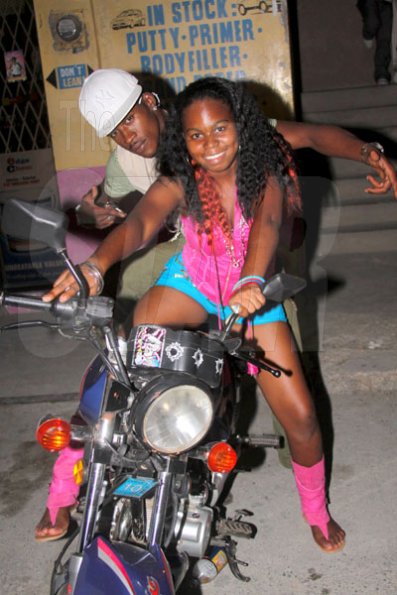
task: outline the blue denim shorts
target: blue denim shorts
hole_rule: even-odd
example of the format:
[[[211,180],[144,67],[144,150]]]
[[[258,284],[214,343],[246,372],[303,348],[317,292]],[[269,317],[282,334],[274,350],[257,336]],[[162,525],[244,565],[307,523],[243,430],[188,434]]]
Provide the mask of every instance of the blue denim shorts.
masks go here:
[[[226,320],[232,313],[231,308],[227,306],[221,307],[214,302],[210,300],[194,286],[188,274],[182,261],[181,253],[178,253],[169,259],[155,285],[170,287],[175,289],[189,296],[202,306],[207,312],[210,315],[220,316],[222,321]],[[280,304],[273,306],[266,305],[248,319],[255,325],[259,325],[276,322],[287,322],[287,318],[283,306]],[[239,318],[236,323],[242,324],[245,319]]]

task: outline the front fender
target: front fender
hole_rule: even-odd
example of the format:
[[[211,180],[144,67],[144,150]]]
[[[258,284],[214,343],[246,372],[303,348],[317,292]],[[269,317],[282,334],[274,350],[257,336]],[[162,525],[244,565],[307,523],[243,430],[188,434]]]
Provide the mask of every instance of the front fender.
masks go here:
[[[103,537],[96,537],[92,543],[86,548],[73,593],[75,595],[107,595],[111,593],[117,593],[117,595],[174,595],[174,590],[168,564],[161,549],[157,548],[153,553],[131,544],[121,543],[111,543]]]

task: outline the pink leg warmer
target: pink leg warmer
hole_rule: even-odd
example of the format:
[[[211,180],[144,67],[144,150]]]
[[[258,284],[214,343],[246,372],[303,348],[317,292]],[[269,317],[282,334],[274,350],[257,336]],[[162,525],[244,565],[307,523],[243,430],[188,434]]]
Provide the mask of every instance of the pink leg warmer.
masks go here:
[[[84,450],[83,448],[74,449],[67,447],[61,450],[55,463],[53,469],[52,479],[49,488],[49,495],[47,501],[47,507],[49,511],[52,525],[55,525],[57,514],[60,507],[72,506],[76,503],[76,499],[79,492],[80,486],[76,484],[73,474],[73,469],[76,462],[83,458]]]
[[[318,463],[310,467],[303,467],[292,460],[292,465],[296,483],[301,503],[302,512],[309,525],[314,526],[318,526],[328,541],[329,537],[327,525],[330,519],[327,509],[325,486],[325,473],[324,456]]]

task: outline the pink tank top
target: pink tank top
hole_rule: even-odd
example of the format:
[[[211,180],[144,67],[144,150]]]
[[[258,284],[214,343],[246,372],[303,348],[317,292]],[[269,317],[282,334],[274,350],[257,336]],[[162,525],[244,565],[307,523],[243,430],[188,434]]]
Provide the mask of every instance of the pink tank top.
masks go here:
[[[232,245],[225,236],[220,226],[215,225],[212,231],[212,245],[208,244],[206,233],[198,234],[198,224],[190,217],[181,217],[183,234],[186,240],[182,253],[182,259],[187,272],[196,288],[213,302],[227,304],[232,292],[233,287],[240,277],[247,251],[248,241],[252,222],[247,222],[244,218],[237,200],[235,200],[234,226],[232,232]]]

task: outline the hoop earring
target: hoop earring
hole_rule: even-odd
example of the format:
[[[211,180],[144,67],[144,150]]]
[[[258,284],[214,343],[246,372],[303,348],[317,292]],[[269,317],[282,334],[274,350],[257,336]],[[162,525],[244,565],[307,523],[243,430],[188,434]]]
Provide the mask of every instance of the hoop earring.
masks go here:
[[[154,111],[158,110],[161,106],[161,102],[159,97],[157,93],[153,92],[152,93],[152,94],[155,98],[157,102],[157,103],[153,108]]]

